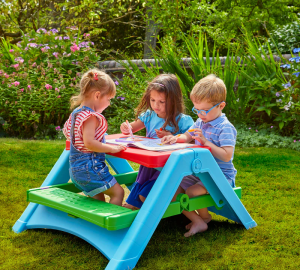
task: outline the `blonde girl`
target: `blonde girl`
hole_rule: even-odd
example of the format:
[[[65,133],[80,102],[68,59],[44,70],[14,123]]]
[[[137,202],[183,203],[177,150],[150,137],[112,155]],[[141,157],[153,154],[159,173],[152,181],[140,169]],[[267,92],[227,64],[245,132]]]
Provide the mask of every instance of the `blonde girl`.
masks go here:
[[[105,134],[107,130],[107,122],[101,112],[110,105],[110,100],[116,95],[116,88],[112,79],[105,73],[96,69],[91,69],[82,76],[80,83],[80,94],[71,98],[71,109],[76,108],[71,114],[64,126],[63,132],[67,139],[71,142],[69,162],[71,166],[69,170],[71,179],[75,186],[82,190],[84,194],[99,200],[105,201],[104,194],[109,195],[111,204],[121,205],[124,195],[124,190],[117,182],[115,178],[111,175],[105,161],[105,153],[118,153],[126,148],[122,146],[109,145],[105,143]]]

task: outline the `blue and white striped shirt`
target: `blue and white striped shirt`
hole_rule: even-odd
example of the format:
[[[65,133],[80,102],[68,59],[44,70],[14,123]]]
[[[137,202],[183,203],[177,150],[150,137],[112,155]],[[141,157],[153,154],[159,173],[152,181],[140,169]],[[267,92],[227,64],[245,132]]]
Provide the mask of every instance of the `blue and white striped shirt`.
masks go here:
[[[236,142],[236,138],[237,132],[234,126],[228,120],[223,112],[221,116],[209,122],[205,123],[200,118],[188,129],[200,128],[205,138],[212,143],[219,147],[231,146],[235,147]],[[234,152],[231,159],[229,162],[225,162],[215,157],[216,162],[217,162],[225,176],[233,188],[235,185],[235,178],[237,171],[234,167],[233,162]],[[197,145],[201,145],[201,143],[196,140],[195,143]],[[190,136],[194,136],[194,132],[189,132]]]

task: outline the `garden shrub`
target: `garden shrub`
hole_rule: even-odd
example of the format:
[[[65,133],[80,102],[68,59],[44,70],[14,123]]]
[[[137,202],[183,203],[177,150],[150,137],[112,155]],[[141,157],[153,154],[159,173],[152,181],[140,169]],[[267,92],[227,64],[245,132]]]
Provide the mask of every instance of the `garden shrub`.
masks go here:
[[[37,138],[54,137],[58,130],[57,126],[61,127],[69,116],[70,110],[70,97],[78,91],[77,86],[82,73],[95,64],[98,59],[97,55],[88,34],[81,35],[76,27],[69,27],[64,31],[40,29],[35,32],[33,31],[23,36],[23,40],[16,45],[18,46],[12,46],[3,39],[0,51],[0,115],[5,121],[3,128],[8,135],[26,138],[36,137]]]
[[[276,29],[270,32],[271,39],[269,37],[268,42],[273,53],[277,53],[277,49],[278,50],[282,53],[286,54],[290,54],[293,48],[298,47],[300,47],[300,24],[299,20],[286,25],[280,26]],[[267,49],[267,45],[264,45],[264,48]]]
[[[286,148],[295,150],[300,152],[300,141],[292,137],[285,137],[278,135],[278,130],[273,126],[268,127],[259,129],[260,128],[250,127],[242,124],[236,126],[237,130],[237,137],[236,146],[241,147],[261,147],[282,148]]]

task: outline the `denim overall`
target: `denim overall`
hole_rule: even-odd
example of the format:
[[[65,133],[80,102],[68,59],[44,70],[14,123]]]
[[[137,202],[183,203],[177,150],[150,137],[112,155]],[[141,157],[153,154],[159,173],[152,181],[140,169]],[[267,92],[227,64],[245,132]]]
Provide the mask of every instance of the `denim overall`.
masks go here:
[[[71,115],[70,145],[70,149],[69,164],[70,164],[69,171],[71,179],[75,186],[81,190],[82,190],[85,195],[92,197],[114,186],[117,182],[115,178],[109,173],[109,170],[105,162],[105,153],[100,153],[96,152],[90,153],[84,153],[76,149],[73,144],[74,142],[74,127],[75,123],[76,115],[82,111],[87,110],[94,112],[91,108],[84,106],[74,110]],[[101,142],[105,144],[105,138],[103,135]]]

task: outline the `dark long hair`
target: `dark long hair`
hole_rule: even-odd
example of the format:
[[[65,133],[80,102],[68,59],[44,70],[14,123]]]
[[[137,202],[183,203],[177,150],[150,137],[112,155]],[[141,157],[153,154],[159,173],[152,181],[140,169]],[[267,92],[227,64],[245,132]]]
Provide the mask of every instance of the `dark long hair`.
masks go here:
[[[176,76],[172,74],[161,74],[156,77],[149,83],[147,88],[136,110],[136,121],[141,113],[145,112],[149,109],[153,113],[150,103],[150,94],[152,90],[156,90],[160,93],[164,93],[166,100],[166,117],[165,122],[162,128],[164,128],[169,125],[175,128],[175,133],[177,133],[179,129],[178,122],[180,118],[176,121],[176,117],[182,113],[184,113],[185,108],[183,100],[182,92],[180,87],[179,82]]]

